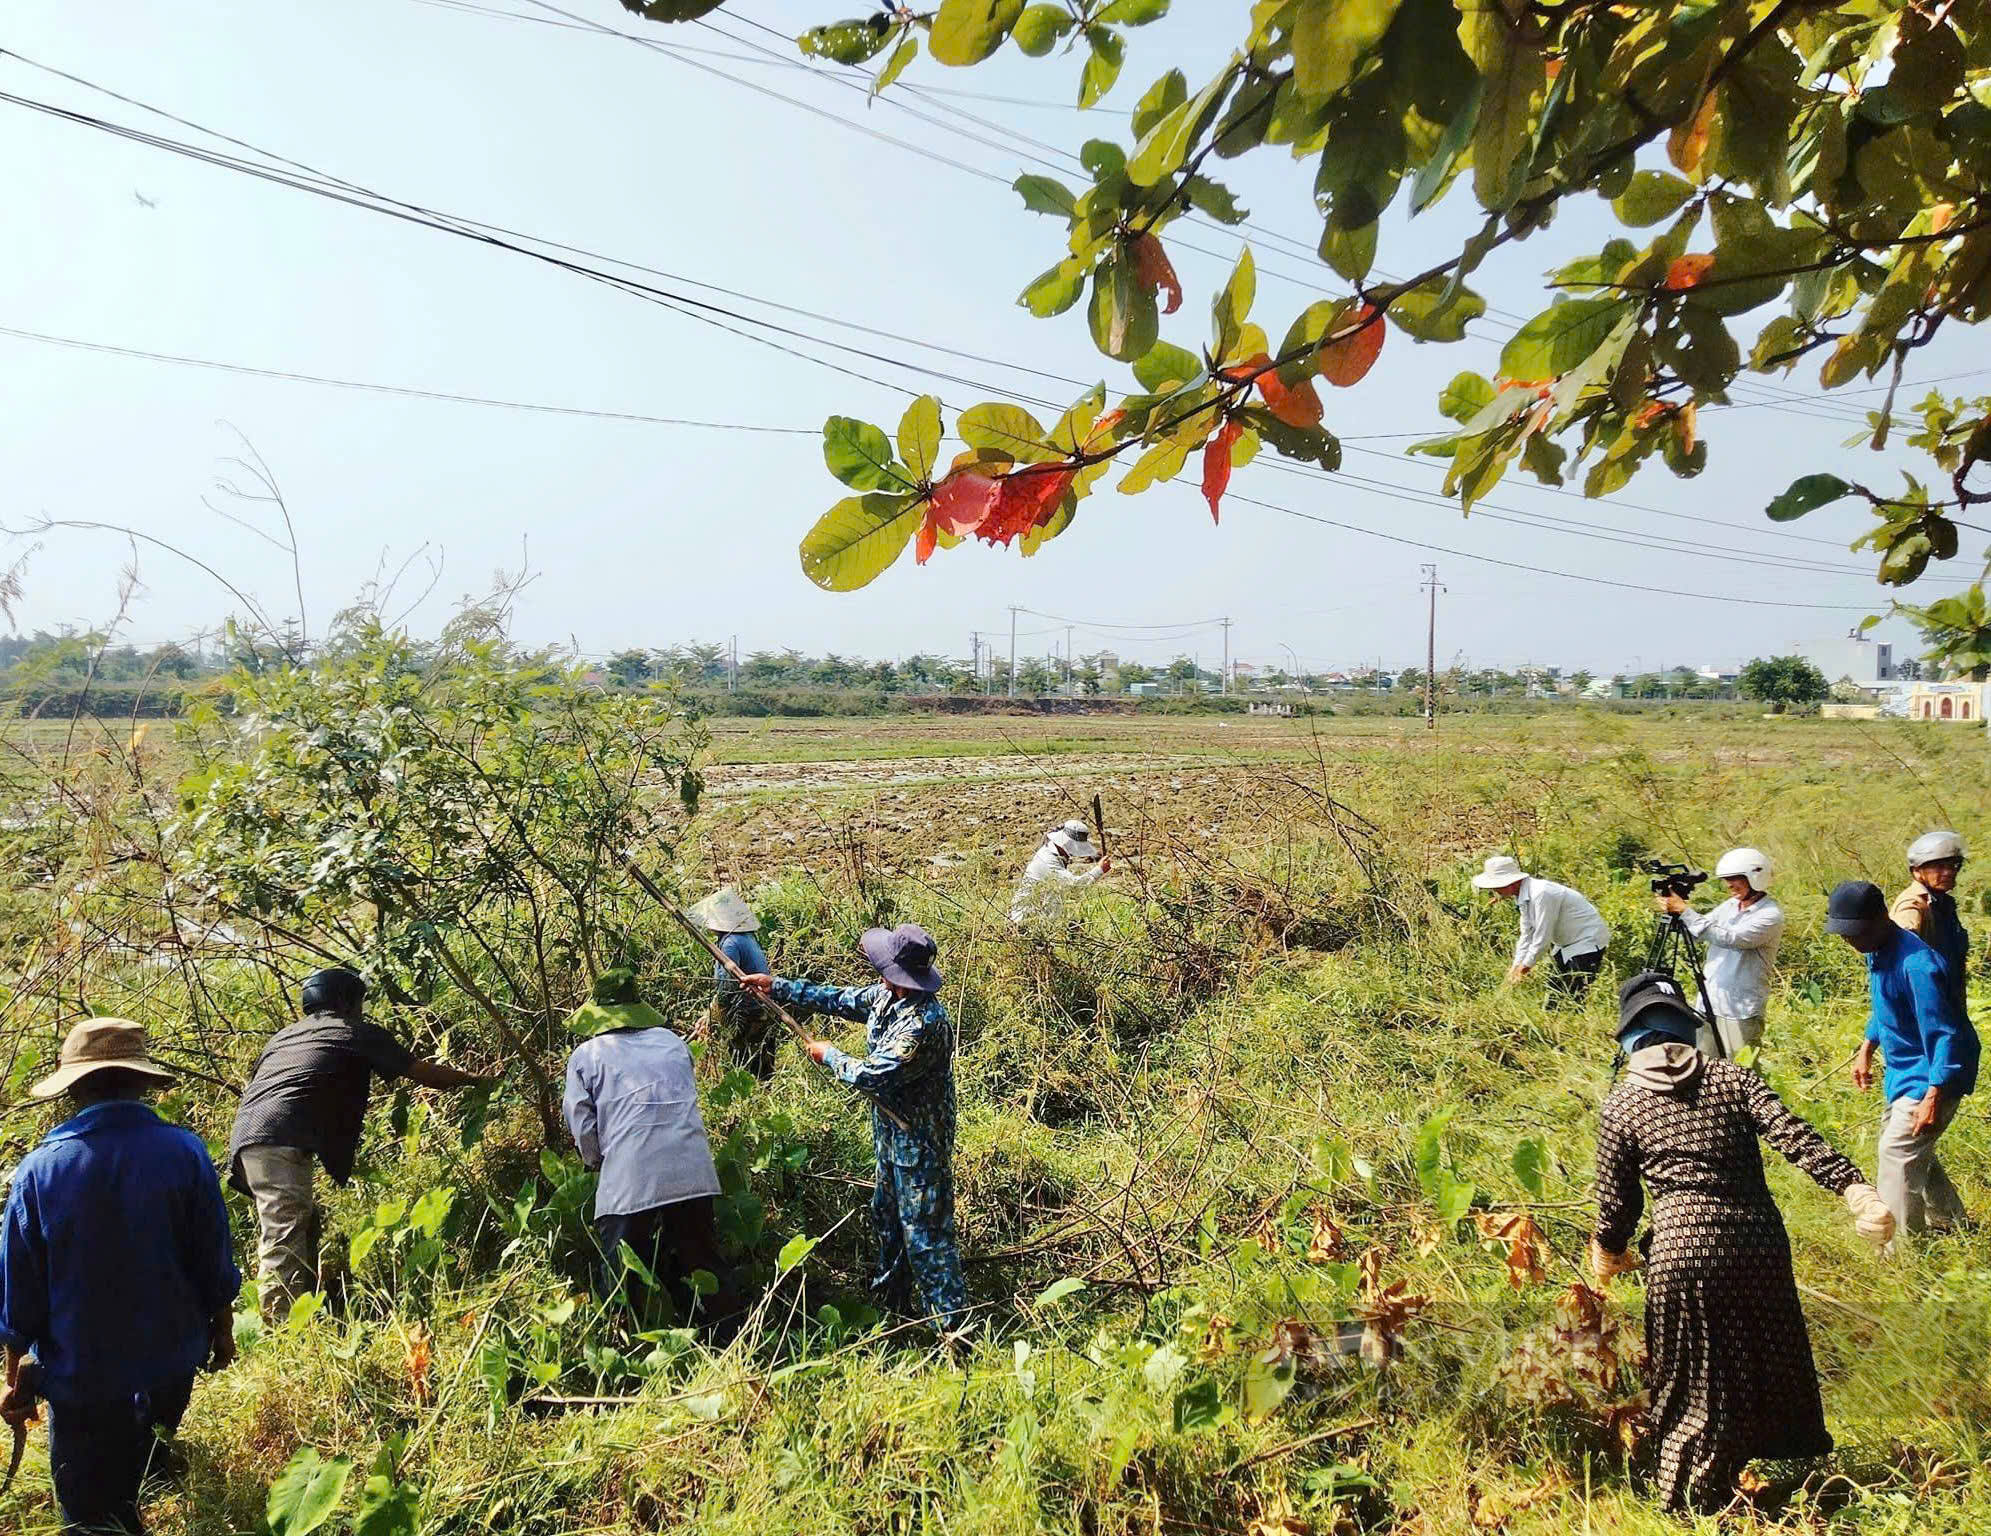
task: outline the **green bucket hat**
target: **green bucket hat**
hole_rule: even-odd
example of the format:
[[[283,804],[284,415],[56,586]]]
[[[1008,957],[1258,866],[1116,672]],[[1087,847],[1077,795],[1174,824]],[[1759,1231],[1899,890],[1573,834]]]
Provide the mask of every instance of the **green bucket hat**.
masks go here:
[[[667,1027],[667,1021],[655,1009],[638,1000],[635,973],[629,968],[619,967],[601,973],[594,984],[592,1000],[573,1011],[564,1022],[569,1033],[589,1037],[611,1031]]]

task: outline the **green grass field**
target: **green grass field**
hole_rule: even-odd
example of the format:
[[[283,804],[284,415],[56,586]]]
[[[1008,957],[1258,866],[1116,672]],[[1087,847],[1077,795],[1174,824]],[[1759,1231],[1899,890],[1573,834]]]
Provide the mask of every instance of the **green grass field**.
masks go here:
[[[1745,840],[1770,850],[1791,924],[1761,1068],[1787,1100],[1870,1171],[1877,1108],[1846,1080],[1865,1010],[1857,957],[1820,931],[1824,891],[1848,875],[1898,885],[1905,843],[1936,824],[1989,848],[1991,772],[1981,731],[1884,723],[1712,720],[1675,714],[1445,718],[1435,736],[1411,721],[1025,718],[714,723],[705,799],[667,858],[684,890],[733,878],[757,905],[777,969],[859,982],[853,939],[869,920],[920,920],[938,935],[961,1040],[960,1210],[976,1341],[963,1362],[863,1309],[870,1143],[860,1110],[792,1053],[764,1091],[703,1060],[707,1121],[744,1195],[730,1207],[761,1304],[746,1335],[721,1355],[668,1330],[637,1337],[603,1314],[583,1285],[585,1181],[541,1137],[516,1076],[481,1122],[453,1100],[378,1096],[360,1180],[329,1200],[328,1228],[361,1252],[343,1296],[321,1313],[265,1330],[244,1298],[242,1360],[200,1386],[183,1435],[187,1469],[152,1502],[155,1530],[212,1536],[257,1528],[270,1484],[301,1449],[352,1460],[349,1490],[323,1529],[368,1531],[360,1512],[398,1497],[421,1532],[1025,1533],[1656,1532],[1678,1529],[1626,1481],[1619,1411],[1635,1397],[1639,1285],[1617,1281],[1599,1318],[1571,1293],[1588,1226],[1595,1111],[1613,1076],[1611,987],[1574,1012],[1544,1013],[1538,988],[1500,988],[1515,921],[1466,885],[1481,856],[1502,849],[1593,894],[1614,926],[1613,971],[1636,968],[1651,921],[1638,852],[1702,862]],[[1982,1225],[1884,1261],[1858,1242],[1839,1203],[1778,1164],[1770,1174],[1789,1226],[1839,1455],[1790,1494],[1797,1473],[1765,1468],[1757,1522],[1802,1531],[1957,1533],[1991,1530],[1991,1241]],[[1042,960],[1005,922],[1006,886],[1042,831],[1098,794],[1120,866]],[[23,1061],[53,1043],[52,1003],[20,985],[55,932],[46,899],[15,888],[6,1162],[53,1118],[19,1101]],[[237,1079],[283,1003],[224,958],[204,960],[219,1013],[147,1022]],[[654,919],[631,928],[649,994],[680,1025],[697,1020],[708,985],[690,947]],[[1946,1160],[1973,1209],[1991,1202],[1991,1139],[1972,1100],[1945,1142]],[[0,1523],[35,1536],[55,1529],[38,1433]],[[468,1060],[494,1048],[441,1005],[386,1021]],[[230,1095],[191,1078],[167,1107],[220,1145]],[[1981,935],[1991,886],[1967,868],[1959,898]],[[119,975],[128,1008],[170,1002],[138,969]],[[176,766],[163,723],[139,750],[169,782]],[[540,1416],[531,1399],[618,1399]],[[1509,1255],[1523,1215],[1541,1245]]]

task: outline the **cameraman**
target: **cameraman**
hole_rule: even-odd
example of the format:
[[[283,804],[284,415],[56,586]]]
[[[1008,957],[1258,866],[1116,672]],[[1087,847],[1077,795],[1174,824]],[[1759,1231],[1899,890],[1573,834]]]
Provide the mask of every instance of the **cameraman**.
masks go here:
[[[1755,1047],[1762,1038],[1771,975],[1786,921],[1781,908],[1766,892],[1773,868],[1768,857],[1756,848],[1732,848],[1717,862],[1716,873],[1731,891],[1731,898],[1705,913],[1696,912],[1676,890],[1659,896],[1660,908],[1679,919],[1689,933],[1706,943],[1705,976],[1708,1002],[1715,1016],[1712,1027],[1703,1022],[1697,1044],[1703,1055],[1732,1058],[1745,1047]]]

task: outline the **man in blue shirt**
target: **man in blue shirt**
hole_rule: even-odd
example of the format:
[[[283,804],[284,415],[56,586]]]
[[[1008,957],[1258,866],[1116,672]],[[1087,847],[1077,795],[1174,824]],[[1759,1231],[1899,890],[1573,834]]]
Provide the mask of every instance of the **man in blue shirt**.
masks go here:
[[[1879,1139],[1876,1184],[1902,1232],[1950,1228],[1964,1217],[1962,1202],[1936,1154],[1936,1144],[1951,1122],[1963,1097],[1974,1090],[1980,1054],[1979,1038],[1963,1012],[1946,962],[1926,942],[1892,922],[1885,896],[1871,883],[1848,881],[1835,888],[1830,899],[1826,927],[1868,958],[1871,1009],[1865,1037],[1851,1073],[1861,1092],[1871,1088],[1875,1051],[1883,1058],[1885,1110]]]
[[[871,1212],[878,1255],[872,1288],[886,1306],[907,1313],[916,1288],[922,1315],[947,1334],[959,1328],[966,1305],[955,1226],[952,1158],[957,1117],[954,1075],[955,1027],[936,994],[943,980],[934,963],[938,947],[924,928],[908,923],[894,929],[868,929],[860,941],[865,957],[881,976],[881,983],[856,989],[750,974],[746,987],[789,1007],[866,1024],[867,1054],[853,1055],[822,1039],[805,1046],[810,1057],[872,1100],[876,1178]]]
[[[20,1380],[23,1357],[33,1352],[49,1414],[49,1458],[66,1532],[140,1531],[139,1486],[186,1409],[196,1372],[205,1364],[220,1370],[233,1359],[232,1303],[240,1286],[220,1184],[205,1145],[192,1133],[161,1120],[141,1097],[172,1074],[148,1059],[142,1025],[106,1017],[78,1024],[64,1040],[58,1070],[31,1090],[36,1099],[67,1095],[77,1111],[24,1159],[15,1172],[0,1231],[0,1346],[4,1346],[8,1390],[0,1400],[0,1419],[22,1423],[35,1406]]]

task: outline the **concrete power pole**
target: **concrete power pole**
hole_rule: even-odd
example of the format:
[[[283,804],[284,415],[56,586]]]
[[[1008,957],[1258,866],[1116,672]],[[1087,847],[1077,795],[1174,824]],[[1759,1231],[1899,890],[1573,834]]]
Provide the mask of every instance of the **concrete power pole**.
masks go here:
[[[1423,588],[1429,592],[1429,614],[1427,638],[1427,664],[1425,684],[1425,713],[1427,729],[1435,730],[1435,704],[1436,692],[1435,669],[1435,622],[1436,598],[1441,589],[1435,564],[1424,564],[1422,568],[1424,575]]]
[[[733,635],[730,640],[729,657],[729,668],[728,691],[733,692],[737,690],[738,667],[738,652],[737,635]]]
[[[1219,620],[1223,631],[1223,666],[1220,678],[1220,691],[1225,694],[1229,694],[1231,677],[1230,648],[1230,632],[1233,621],[1227,616]]]
[[[979,683],[981,676],[980,664],[981,652],[981,645],[979,631],[971,632],[971,684]]]
[[[1016,623],[1019,610],[1014,604],[1009,607],[1011,617],[1009,658],[1008,695],[1013,698],[1016,694]]]

